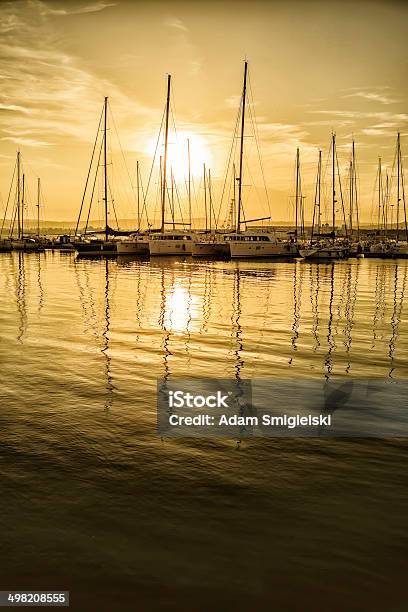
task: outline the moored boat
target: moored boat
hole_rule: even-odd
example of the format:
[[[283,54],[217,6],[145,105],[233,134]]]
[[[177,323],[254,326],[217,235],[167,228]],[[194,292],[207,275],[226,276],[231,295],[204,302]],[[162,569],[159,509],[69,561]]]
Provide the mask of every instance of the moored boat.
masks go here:
[[[121,240],[117,242],[117,251],[118,255],[145,256],[149,254],[149,236],[146,234],[134,234],[127,239]]]
[[[339,246],[335,244],[331,244],[323,245],[318,243],[313,246],[308,247],[299,249],[299,253],[301,257],[307,260],[331,260],[344,259],[349,256],[349,252],[347,247]]]
[[[227,238],[230,234],[216,234],[206,235],[202,237],[196,235],[192,243],[192,257],[206,257],[210,258],[213,257],[228,258],[230,255],[230,246]]]
[[[72,244],[75,250],[79,255],[84,256],[113,256],[117,254],[117,249],[118,241],[113,240],[101,239],[85,239],[81,240],[73,241]]]
[[[8,252],[12,250],[12,244],[10,239],[0,239],[0,252]]]
[[[174,230],[170,230],[151,234],[148,241],[149,247],[150,256],[167,255],[192,254],[192,234],[187,232]]]
[[[264,232],[248,231],[228,235],[226,238],[230,248],[231,258],[294,258],[298,256],[298,249],[295,243],[289,241],[281,242],[272,234]]]
[[[87,228],[88,220],[84,229],[83,236],[71,241],[72,246],[80,256],[117,256],[118,236],[127,236],[132,233],[128,231],[113,230],[109,225],[108,220],[109,207],[108,200],[108,194],[111,190],[108,188],[107,161],[107,127],[108,105],[108,98],[105,96],[103,108],[103,124],[101,149],[103,149],[103,194],[105,225],[103,231],[97,231],[87,232]],[[93,163],[96,144],[100,131],[100,126],[99,124],[94,148],[89,169],[75,231],[75,236],[78,236],[78,230],[88,185],[89,178]],[[93,191],[88,213],[88,218],[89,219],[93,198]],[[97,164],[95,180],[99,169],[100,164]],[[97,238],[98,235],[104,234],[104,238]],[[111,201],[113,199],[111,194]]]

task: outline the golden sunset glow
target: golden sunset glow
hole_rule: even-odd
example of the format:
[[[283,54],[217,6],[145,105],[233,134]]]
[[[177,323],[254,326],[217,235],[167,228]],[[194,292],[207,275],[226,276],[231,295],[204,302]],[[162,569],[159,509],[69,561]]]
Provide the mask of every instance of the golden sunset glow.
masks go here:
[[[21,151],[26,170],[27,218],[35,217],[35,182],[40,175],[43,192],[42,221],[76,220],[104,96],[108,96],[112,122],[109,128],[115,207],[119,219],[135,219],[134,175],[138,160],[143,184],[147,184],[163,113],[168,73],[172,75],[168,176],[172,169],[185,213],[187,205],[185,184],[188,174],[187,139],[190,143],[195,216],[202,216],[202,178],[204,162],[211,173],[215,209],[221,208],[220,219],[228,215],[229,198],[221,201],[227,163],[240,103],[244,57],[249,61],[248,126],[245,137],[243,200],[248,217],[263,216],[269,206],[273,221],[290,220],[293,206],[295,154],[299,146],[306,218],[311,219],[318,152],[321,148],[326,164],[332,129],[336,132],[341,176],[346,183],[352,137],[356,143],[362,222],[373,220],[373,196],[378,156],[382,157],[384,169],[392,172],[396,132],[401,131],[402,151],[405,156],[408,115],[406,111],[407,90],[404,58],[406,5],[395,2],[371,2],[369,21],[366,2],[354,2],[351,16],[342,2],[173,2],[115,2],[22,0],[1,3],[0,183],[1,207],[5,206],[17,148]],[[155,161],[155,177],[146,202],[152,217],[157,216],[157,193],[159,158]],[[259,146],[267,193],[255,159]],[[249,127],[251,120],[256,125],[257,143]],[[161,138],[157,156],[164,154]],[[92,217],[100,216],[96,205]]]

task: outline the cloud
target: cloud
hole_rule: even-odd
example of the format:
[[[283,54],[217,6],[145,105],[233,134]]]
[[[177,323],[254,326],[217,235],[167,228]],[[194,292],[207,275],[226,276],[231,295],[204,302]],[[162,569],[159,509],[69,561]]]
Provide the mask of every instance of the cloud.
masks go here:
[[[371,101],[376,102],[387,105],[397,103],[398,101],[387,96],[383,94],[378,93],[371,91],[355,91],[355,92],[344,95],[343,98],[360,98]]]
[[[0,102],[0,111],[11,112],[19,112],[25,114],[29,114],[33,111],[32,110],[22,106],[13,104],[5,104]]]
[[[52,144],[51,143],[43,141],[32,139],[31,138],[15,137],[10,136],[8,137],[4,137],[0,139],[3,141],[10,141],[18,145],[26,146],[31,147],[40,147],[49,146]]]
[[[319,114],[337,117],[355,119],[361,119],[370,118],[385,121],[393,121],[399,123],[408,121],[408,114],[404,113],[392,113],[388,111],[376,112],[341,110],[311,110],[307,113],[315,114]]]
[[[74,9],[73,8],[55,9],[46,3],[40,0],[36,0],[35,4],[39,7],[41,16],[60,16],[75,15],[99,12],[106,8],[116,6],[118,3],[97,2]]]
[[[37,1],[23,4],[18,16],[22,28],[4,35],[0,44],[0,71],[1,79],[0,102],[0,138],[5,135],[5,140],[28,146],[46,146],[60,142],[66,136],[87,142],[93,139],[103,98],[107,94],[112,98],[116,119],[143,117],[147,123],[154,111],[130,99],[113,83],[95,74],[77,58],[60,50],[55,43],[55,36],[37,8],[45,4]],[[96,3],[81,7],[81,11],[99,8],[107,3]],[[9,4],[3,14],[10,16],[15,7]]]
[[[169,27],[177,29],[186,32],[190,31],[188,29],[180,19],[176,17],[170,17],[165,20],[164,24]]]
[[[361,129],[361,133],[367,136],[385,136],[389,135],[389,131],[384,129],[381,129],[373,127],[368,127],[370,128],[365,128]]]
[[[22,25],[21,20],[14,14],[5,14],[2,18],[0,25],[0,31],[3,35],[14,31],[19,29]]]

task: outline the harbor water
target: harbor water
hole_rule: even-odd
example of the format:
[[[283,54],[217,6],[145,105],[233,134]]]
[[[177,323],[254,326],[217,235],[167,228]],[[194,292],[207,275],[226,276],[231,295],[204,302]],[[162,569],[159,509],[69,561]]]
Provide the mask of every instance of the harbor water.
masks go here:
[[[2,589],[69,590],[72,610],[124,611],[273,610],[284,612],[317,610],[402,612],[408,610],[406,591],[407,441],[402,439],[161,439],[156,432],[156,380],[187,376],[238,378],[315,378],[342,377],[400,379],[408,377],[408,326],[407,322],[408,260],[353,259],[324,264],[301,262],[195,261],[191,258],[111,259],[80,259],[71,253],[48,252],[42,253],[0,253],[1,405],[0,430]]]

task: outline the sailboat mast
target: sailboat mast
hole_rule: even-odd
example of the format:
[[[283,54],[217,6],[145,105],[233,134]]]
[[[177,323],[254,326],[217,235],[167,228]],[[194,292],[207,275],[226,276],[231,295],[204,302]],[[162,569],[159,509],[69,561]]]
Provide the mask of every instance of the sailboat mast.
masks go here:
[[[381,221],[381,216],[382,194],[382,170],[381,157],[379,157],[378,160],[378,231],[380,231]]]
[[[398,131],[397,138],[397,225],[396,240],[398,244],[399,238],[399,217],[400,195],[400,134]]]
[[[21,238],[25,237],[24,236],[24,215],[25,195],[25,175],[23,172],[22,181],[22,186],[21,207]]]
[[[171,80],[171,75],[168,75],[167,84],[166,112],[165,115],[165,144],[164,148],[163,171],[162,186],[161,227],[161,232],[165,231],[164,230],[165,222],[165,208],[166,186],[167,159],[168,141],[169,116],[170,102]]]
[[[170,170],[171,172],[171,210],[172,214],[173,232],[175,229],[175,217],[174,198],[174,181],[173,168],[172,165]]]
[[[386,184],[385,188],[384,205],[384,227],[385,229],[384,234],[387,238],[388,232],[388,215],[389,193],[389,179],[388,170],[386,170]]]
[[[208,223],[207,202],[207,195],[206,174],[206,166],[204,162],[203,167],[203,177],[204,195],[204,199],[205,219],[205,230],[207,234],[208,227]]]
[[[298,234],[298,225],[299,203],[299,148],[297,148],[296,157],[296,180],[295,203],[295,236],[297,240]]]
[[[40,236],[40,179],[38,176],[37,181],[37,238],[41,237]]]
[[[357,228],[357,240],[360,241],[360,235],[359,214],[358,191],[357,186],[357,174],[356,165],[355,146],[355,142],[353,138],[352,145],[352,155],[353,177],[353,203],[355,211]]]
[[[104,198],[105,220],[105,240],[108,241],[109,234],[108,227],[108,196],[107,173],[107,105],[108,97],[105,97],[104,102],[104,138],[103,142],[104,156]]]
[[[397,243],[399,239],[399,215],[400,201],[403,201],[404,222],[405,232],[405,238],[408,243],[408,231],[407,216],[405,196],[404,183],[404,175],[402,169],[402,158],[400,138],[400,132],[398,132],[397,141],[397,154],[398,162],[397,166],[398,170],[397,185]]]
[[[245,119],[246,94],[247,80],[247,74],[248,64],[246,60],[244,63],[244,70],[243,91],[242,98],[241,121],[240,151],[239,166],[239,172],[238,195],[237,225],[236,231],[240,232],[241,220],[242,196],[243,160],[244,139]]]
[[[136,174],[137,194],[137,211],[138,227],[138,231],[140,231],[140,226],[141,222],[140,215],[140,194],[139,173],[139,162],[137,159],[136,166]]]
[[[18,151],[17,154],[17,221],[18,239],[22,238],[21,237],[21,215],[20,206],[21,202],[20,183],[21,182],[20,175],[21,170],[20,165],[21,164],[20,159],[20,151]]]
[[[332,132],[332,173],[333,177],[332,184],[332,224],[333,238],[335,234],[335,206],[336,202],[335,179],[335,134],[336,133]]]
[[[318,232],[320,235],[321,231],[321,181],[322,159],[322,152],[323,151],[319,150],[318,172],[318,191],[317,195],[318,211]]]
[[[357,198],[355,180],[356,176],[355,165],[355,143],[353,138],[352,143],[352,149],[350,165],[349,186],[350,192],[349,196],[350,202],[350,216],[349,221],[350,233],[351,239],[353,234],[353,218],[354,210],[357,206]]]
[[[320,234],[321,230],[320,225],[320,221],[321,187],[321,158],[322,153],[319,148],[318,166],[317,170],[316,183],[314,203],[313,212],[312,227],[311,232],[310,247],[313,244],[314,230],[316,223],[316,215],[317,217],[317,234]]]
[[[192,228],[192,220],[191,199],[191,169],[190,148],[190,141],[191,140],[187,139],[187,143],[188,163],[188,195],[189,217],[189,223],[190,231]]]
[[[209,205],[209,229],[211,233],[212,227],[212,213],[214,217],[215,227],[215,231],[217,228],[217,224],[214,211],[213,208],[212,196],[211,179],[211,169],[209,169],[208,172],[208,183]]]

